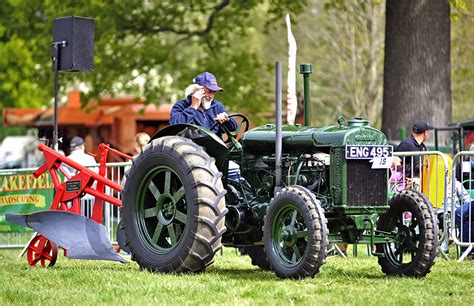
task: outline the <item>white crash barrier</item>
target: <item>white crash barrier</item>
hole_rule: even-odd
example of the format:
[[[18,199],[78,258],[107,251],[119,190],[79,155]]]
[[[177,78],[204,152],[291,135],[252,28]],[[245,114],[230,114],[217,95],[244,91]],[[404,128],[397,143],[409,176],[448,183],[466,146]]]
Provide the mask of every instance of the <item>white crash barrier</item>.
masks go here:
[[[452,212],[450,222],[454,229],[451,232],[451,238],[455,244],[459,246],[461,251],[458,261],[462,261],[470,254],[474,253],[474,194],[474,152],[470,151],[463,151],[456,154],[453,161],[452,181],[457,182],[457,186],[453,185],[451,188],[451,210]],[[456,197],[459,201],[455,201]]]
[[[423,193],[429,200],[437,216],[440,236],[438,251],[445,259],[449,259],[448,255],[449,245],[454,243],[457,247],[460,262],[472,251],[474,244],[474,236],[472,222],[474,218],[471,202],[474,197],[474,175],[473,170],[474,152],[465,151],[459,153],[453,158],[446,154],[436,151],[427,151],[425,152],[395,152],[393,156],[398,156],[401,163],[389,171],[389,186],[392,195],[405,188],[413,188]]]
[[[444,153],[437,151],[425,151],[423,152],[394,152],[394,156],[399,157],[399,162],[392,166],[389,172],[389,180],[390,194],[392,195],[404,189],[410,188],[422,192],[427,198],[432,205],[438,220],[439,238],[439,243],[438,250],[447,260],[448,244],[448,235],[449,225],[445,216],[449,216],[449,205],[445,205],[449,199],[447,191],[449,184],[449,174],[451,170],[451,165],[450,160]]]

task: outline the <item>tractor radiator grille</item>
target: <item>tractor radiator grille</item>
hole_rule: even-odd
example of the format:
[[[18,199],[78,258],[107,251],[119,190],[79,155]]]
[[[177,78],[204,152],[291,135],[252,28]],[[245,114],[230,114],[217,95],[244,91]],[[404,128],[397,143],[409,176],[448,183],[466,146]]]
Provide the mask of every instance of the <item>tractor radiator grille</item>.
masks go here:
[[[347,160],[347,206],[380,206],[387,205],[387,169],[371,169],[371,163],[367,160]]]

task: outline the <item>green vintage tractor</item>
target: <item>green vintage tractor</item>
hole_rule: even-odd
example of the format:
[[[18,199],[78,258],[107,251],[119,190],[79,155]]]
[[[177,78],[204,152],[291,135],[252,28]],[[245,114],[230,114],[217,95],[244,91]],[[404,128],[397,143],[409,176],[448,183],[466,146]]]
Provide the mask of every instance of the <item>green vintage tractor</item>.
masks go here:
[[[233,114],[240,124],[238,131],[232,133],[224,128],[228,138],[225,142],[208,130],[198,126],[183,124],[170,126],[158,132],[134,162],[129,172],[122,193],[122,221],[126,243],[135,261],[143,268],[153,271],[178,273],[202,271],[213,262],[215,254],[224,246],[244,248],[254,264],[263,269],[274,271],[281,278],[302,278],[316,276],[324,262],[328,244],[334,242],[367,244],[372,254],[378,257],[383,272],[389,275],[421,277],[429,273],[435,259],[438,240],[436,221],[429,202],[424,195],[414,190],[404,190],[387,200],[387,168],[373,167],[374,159],[380,164],[391,157],[392,149],[383,133],[371,127],[366,120],[355,118],[347,122],[341,117],[335,125],[319,128],[304,126],[285,126],[269,124],[248,130],[249,121],[243,114]]]

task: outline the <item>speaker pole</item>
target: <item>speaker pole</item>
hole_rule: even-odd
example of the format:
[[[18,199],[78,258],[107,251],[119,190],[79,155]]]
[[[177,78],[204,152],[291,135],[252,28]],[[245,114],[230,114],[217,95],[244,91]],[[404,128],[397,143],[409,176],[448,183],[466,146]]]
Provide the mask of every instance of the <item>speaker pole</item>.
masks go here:
[[[59,63],[60,59],[59,54],[60,54],[59,49],[61,47],[66,47],[67,42],[65,41],[52,42],[53,52],[53,57],[52,57],[54,73],[54,118],[53,123],[54,121],[53,138],[53,147],[55,151],[58,151],[58,79]]]

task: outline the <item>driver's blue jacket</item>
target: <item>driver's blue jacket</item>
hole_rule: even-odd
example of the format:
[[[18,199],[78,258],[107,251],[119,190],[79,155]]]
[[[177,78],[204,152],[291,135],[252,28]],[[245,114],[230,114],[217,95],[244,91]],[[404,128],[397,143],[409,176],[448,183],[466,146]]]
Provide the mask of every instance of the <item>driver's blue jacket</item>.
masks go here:
[[[211,104],[210,108],[206,110],[200,108],[196,109],[191,106],[191,94],[186,99],[180,100],[173,105],[170,117],[170,125],[184,123],[198,125],[210,129],[216,123],[215,119],[218,113],[227,112],[227,111],[222,103],[214,99]],[[226,127],[231,131],[235,131],[237,128],[237,122],[231,117],[230,120],[225,123]],[[211,131],[220,137],[222,135],[223,131],[218,123]]]

